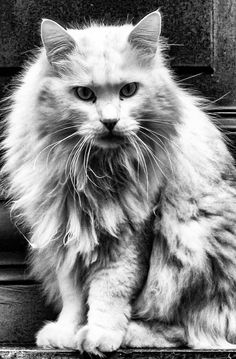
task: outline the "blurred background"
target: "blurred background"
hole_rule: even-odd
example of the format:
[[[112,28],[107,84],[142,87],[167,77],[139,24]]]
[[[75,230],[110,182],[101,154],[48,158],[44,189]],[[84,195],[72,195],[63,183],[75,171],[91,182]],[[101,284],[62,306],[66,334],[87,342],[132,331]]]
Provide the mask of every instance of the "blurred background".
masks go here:
[[[83,0],[0,0],[0,81],[2,94],[12,75],[19,71],[24,61],[29,55],[29,51],[40,44],[39,27],[42,18],[49,18],[66,25],[70,23],[80,25],[91,20],[104,21],[107,25],[118,21],[123,22],[127,20],[136,23],[146,14],[159,8],[163,16],[163,30],[162,35],[167,38],[170,48],[169,54],[171,65],[177,74],[182,79],[195,75],[197,76],[185,81],[187,86],[191,85],[198,90],[205,96],[214,101],[224,96],[221,100],[217,101],[217,105],[236,105],[236,4],[235,0],[135,0],[95,0],[91,1]]]

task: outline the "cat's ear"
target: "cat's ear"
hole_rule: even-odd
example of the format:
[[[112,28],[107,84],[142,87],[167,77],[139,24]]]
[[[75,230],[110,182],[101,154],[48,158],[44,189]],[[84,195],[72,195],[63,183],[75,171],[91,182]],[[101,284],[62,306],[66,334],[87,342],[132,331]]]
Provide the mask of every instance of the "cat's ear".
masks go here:
[[[161,31],[161,16],[159,11],[156,11],[149,14],[142,19],[133,29],[129,35],[128,40],[131,46],[142,52],[145,55],[155,55],[157,49],[158,41]]]
[[[71,52],[77,46],[74,40],[64,28],[55,22],[51,20],[47,19],[43,19],[41,25],[41,36],[44,47],[45,47],[47,56],[50,63],[58,62]]]

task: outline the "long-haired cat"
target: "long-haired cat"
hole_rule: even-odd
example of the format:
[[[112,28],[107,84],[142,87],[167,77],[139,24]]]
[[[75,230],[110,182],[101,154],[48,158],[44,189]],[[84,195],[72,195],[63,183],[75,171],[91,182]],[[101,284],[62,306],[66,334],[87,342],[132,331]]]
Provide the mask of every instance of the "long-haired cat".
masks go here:
[[[160,38],[161,18],[157,10],[143,18],[137,25],[107,26],[97,24],[81,29],[65,29],[51,20],[42,21],[42,48],[23,74],[18,87],[12,95],[10,111],[6,118],[4,174],[8,177],[8,189],[16,219],[29,229],[33,274],[42,282],[50,302],[54,302],[60,312],[57,320],[45,324],[37,335],[37,345],[45,347],[66,347],[99,354],[104,351],[117,350],[120,346],[137,347],[171,347],[184,344],[194,348],[232,348],[236,342],[236,206],[235,171],[232,158],[227,149],[222,135],[199,106],[198,100],[179,87],[173,79],[162,54],[164,43]]]

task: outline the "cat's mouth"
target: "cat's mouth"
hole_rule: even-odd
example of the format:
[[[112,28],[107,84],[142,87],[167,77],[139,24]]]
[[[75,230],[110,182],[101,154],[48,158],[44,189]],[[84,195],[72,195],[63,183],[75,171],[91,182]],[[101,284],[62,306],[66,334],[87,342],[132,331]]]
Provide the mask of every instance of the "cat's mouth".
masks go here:
[[[125,143],[125,138],[122,134],[113,132],[107,132],[109,133],[104,133],[96,136],[95,140],[95,144],[100,147],[105,148],[115,148]]]

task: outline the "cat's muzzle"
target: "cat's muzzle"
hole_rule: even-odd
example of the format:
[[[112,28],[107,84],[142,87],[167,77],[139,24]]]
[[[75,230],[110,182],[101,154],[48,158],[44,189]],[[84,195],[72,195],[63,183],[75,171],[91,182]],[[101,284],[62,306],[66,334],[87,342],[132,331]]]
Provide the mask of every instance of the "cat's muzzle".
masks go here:
[[[125,136],[118,132],[113,131],[109,131],[96,136],[95,142],[97,146],[104,148],[115,148],[126,143],[126,139]]]

